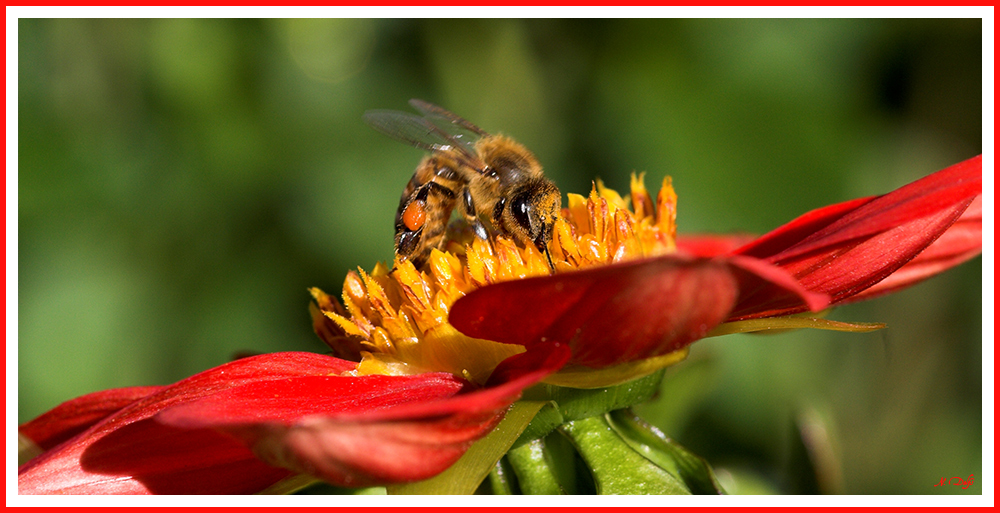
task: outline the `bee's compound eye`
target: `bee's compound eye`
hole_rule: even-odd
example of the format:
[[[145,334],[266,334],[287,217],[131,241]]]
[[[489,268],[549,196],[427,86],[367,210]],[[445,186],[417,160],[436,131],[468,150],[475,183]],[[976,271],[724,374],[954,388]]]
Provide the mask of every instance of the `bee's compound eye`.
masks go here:
[[[405,227],[411,231],[415,231],[421,228],[424,224],[426,220],[426,210],[423,202],[418,200],[414,200],[407,205],[402,215],[402,220]]]
[[[530,230],[531,226],[531,222],[532,206],[527,195],[523,194],[519,194],[512,199],[510,205],[510,211],[517,223],[526,229]]]

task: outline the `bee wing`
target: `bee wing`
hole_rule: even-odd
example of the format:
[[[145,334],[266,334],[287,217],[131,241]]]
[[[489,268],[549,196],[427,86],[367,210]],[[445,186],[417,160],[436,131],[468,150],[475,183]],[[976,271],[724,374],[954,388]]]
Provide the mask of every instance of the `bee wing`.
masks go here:
[[[426,118],[404,112],[389,110],[372,110],[365,112],[363,117],[367,124],[379,131],[393,138],[420,148],[433,151],[445,151],[453,149],[460,152],[470,159],[475,159],[474,138],[458,133],[449,133]]]
[[[489,135],[488,133],[472,123],[441,107],[419,99],[411,99],[409,102],[412,107],[424,114],[426,118],[430,119],[436,123],[444,123],[445,126],[452,125],[474,134],[480,137]]]

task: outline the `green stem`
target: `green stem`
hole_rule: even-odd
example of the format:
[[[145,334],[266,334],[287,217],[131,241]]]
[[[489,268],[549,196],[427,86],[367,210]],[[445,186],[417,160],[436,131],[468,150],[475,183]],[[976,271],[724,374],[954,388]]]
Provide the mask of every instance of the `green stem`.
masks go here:
[[[544,439],[537,439],[513,449],[507,453],[507,457],[518,479],[518,483],[523,494],[538,495],[549,495],[565,493],[557,481],[556,477],[547,457]]]
[[[638,453],[629,446],[609,424],[605,416],[601,415],[567,422],[559,430],[569,438],[591,471],[599,494],[690,494],[683,482]]]
[[[516,493],[515,488],[516,484],[513,478],[513,471],[507,461],[506,457],[499,460],[491,471],[488,477],[491,493],[494,495],[512,495]]]

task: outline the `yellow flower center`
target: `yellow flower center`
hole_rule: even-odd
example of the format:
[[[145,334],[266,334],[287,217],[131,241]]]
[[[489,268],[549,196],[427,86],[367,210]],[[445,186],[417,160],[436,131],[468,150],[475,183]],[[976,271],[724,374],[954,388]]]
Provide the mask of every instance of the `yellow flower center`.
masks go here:
[[[503,235],[481,241],[459,224],[450,228],[443,251],[434,250],[423,269],[416,269],[410,261],[397,259],[391,271],[381,262],[370,272],[348,273],[342,292],[343,306],[318,289],[310,289],[316,303],[311,306],[315,330],[332,348],[335,356],[360,362],[352,374],[408,375],[429,372],[448,372],[482,385],[496,366],[505,358],[524,351],[524,347],[467,337],[447,323],[450,305],[470,291],[488,284],[552,273],[545,256],[535,246],[520,247]],[[549,248],[557,273],[672,252],[676,249],[676,195],[667,176],[654,203],[640,176],[632,175],[630,196],[627,200],[598,181],[588,197],[568,193],[568,205],[556,223]]]

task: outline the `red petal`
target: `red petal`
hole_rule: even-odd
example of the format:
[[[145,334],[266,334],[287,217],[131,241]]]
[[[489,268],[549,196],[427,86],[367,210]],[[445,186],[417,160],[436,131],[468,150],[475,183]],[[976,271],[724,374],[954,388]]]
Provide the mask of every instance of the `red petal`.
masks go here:
[[[451,375],[438,373],[413,376],[365,376],[361,377],[313,376],[242,386],[164,412],[159,417],[160,422],[185,428],[210,427],[224,430],[244,440],[259,457],[273,464],[311,474],[339,485],[360,486],[417,480],[435,475],[455,461],[471,442],[488,432],[502,417],[502,409],[489,408],[457,425],[442,425],[422,419],[401,418],[379,423],[378,417],[393,411],[393,406],[437,401],[451,397],[471,386]]]
[[[290,475],[289,471],[263,464],[241,443],[231,437],[210,429],[185,430],[164,425],[150,418],[166,407],[183,403],[232,387],[263,380],[271,380],[309,374],[322,375],[353,369],[353,363],[310,353],[277,353],[240,359],[204,372],[162,389],[106,417],[83,432],[37,457],[19,469],[18,492],[23,494],[44,493],[85,494],[141,494],[150,493],[227,494],[256,492]]]
[[[562,366],[569,356],[566,348],[553,348],[543,354],[522,353],[501,364],[507,371],[495,387],[472,391],[469,384],[449,374],[437,373],[412,376],[307,377],[236,388],[163,412],[159,418],[166,423],[187,427],[212,427],[225,430],[246,441],[261,458],[274,464],[311,474],[338,485],[359,486],[415,481],[436,475],[455,462],[474,441],[489,433],[524,389]]]
[[[302,376],[249,384],[224,390],[194,401],[168,409],[158,416],[158,420],[167,424],[187,428],[215,427],[262,422],[280,423],[290,427],[308,417],[319,415],[357,416],[415,402],[428,402],[453,396],[462,391],[470,391],[470,384],[448,373],[427,373],[413,376]]]
[[[817,312],[830,306],[830,298],[826,294],[809,291],[805,286],[786,271],[757,259],[737,255],[728,258],[730,262],[743,272],[738,273],[740,295],[727,320],[739,320],[750,313],[777,312],[788,310]]]
[[[78,434],[109,415],[136,401],[163,389],[157,385],[146,387],[134,387],[114,389],[88,394],[63,403],[31,421],[19,426],[19,432],[30,439],[43,450],[47,450]]]
[[[797,297],[796,305],[826,305],[824,296],[803,298],[797,295],[806,291],[785,272],[749,258],[732,261],[720,259],[695,259],[678,255],[670,255],[542,277],[505,282],[477,289],[454,303],[449,322],[468,336],[533,347],[551,341],[567,343],[573,351],[572,363],[600,368],[661,355],[677,350],[700,338],[725,319],[741,295],[741,285],[756,290],[766,289],[784,298]]]
[[[975,257],[982,253],[982,198],[980,195],[960,218],[939,238],[913,259],[882,281],[858,294],[844,300],[841,302],[852,302],[864,300],[894,292],[912,285]]]
[[[857,297],[869,297],[875,293],[856,296],[883,280],[912,260],[949,229],[981,192],[981,156],[955,165],[879,197],[855,200],[813,211],[739,249],[736,253],[764,259],[790,272],[809,290],[830,295],[834,304],[852,301]],[[982,243],[969,238],[953,258],[938,259],[937,265],[923,266],[918,262],[911,270],[917,273],[903,276],[876,290],[894,290],[962,261],[963,256]],[[778,308],[763,304],[758,308],[743,309],[742,318],[794,313],[802,308]],[[967,229],[965,236],[974,237]]]

